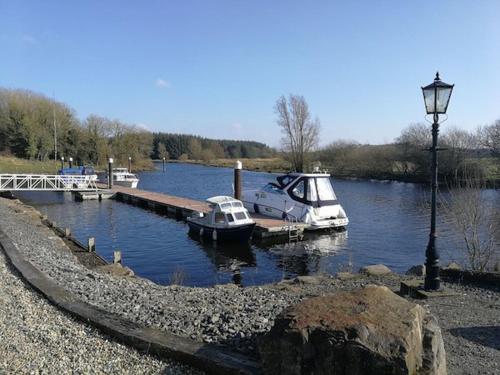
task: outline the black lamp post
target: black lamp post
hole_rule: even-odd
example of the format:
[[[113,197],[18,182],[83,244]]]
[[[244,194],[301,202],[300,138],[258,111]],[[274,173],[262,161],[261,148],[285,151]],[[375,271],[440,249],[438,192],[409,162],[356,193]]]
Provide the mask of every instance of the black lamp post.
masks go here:
[[[431,222],[429,242],[426,251],[426,273],[424,285],[424,290],[440,290],[439,264],[439,254],[436,245],[436,195],[438,184],[438,173],[437,146],[439,127],[439,114],[445,114],[447,109],[448,105],[454,85],[447,84],[441,81],[437,72],[433,83],[422,88],[427,114],[433,114],[432,135],[432,146],[430,150],[432,153],[432,173],[431,196]]]

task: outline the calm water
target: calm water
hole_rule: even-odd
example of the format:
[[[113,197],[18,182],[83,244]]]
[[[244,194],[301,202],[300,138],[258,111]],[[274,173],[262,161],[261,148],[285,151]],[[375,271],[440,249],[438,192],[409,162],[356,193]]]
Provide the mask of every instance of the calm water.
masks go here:
[[[95,237],[97,251],[108,260],[112,260],[113,250],[122,250],[123,262],[137,274],[163,284],[169,284],[175,275],[181,275],[184,285],[208,286],[220,283],[240,282],[244,285],[261,284],[299,275],[321,273],[334,273],[351,265],[354,270],[366,264],[383,263],[401,273],[413,265],[423,263],[428,234],[429,212],[424,206],[428,193],[422,186],[408,183],[334,180],[334,188],[351,222],[346,232],[327,234],[309,234],[305,242],[276,245],[220,246],[210,242],[202,243],[188,236],[188,228],[185,223],[161,216],[137,207],[111,200],[74,202],[70,193],[23,193],[21,199],[35,206],[60,226],[70,227],[74,235],[84,243],[87,237]],[[233,169],[184,164],[168,164],[164,174],[159,164],[156,171],[140,173],[139,188],[202,200],[213,195],[232,194]],[[439,246],[443,260],[454,258],[457,243],[453,231],[446,223],[440,222]],[[243,188],[256,188],[275,178],[273,174],[243,171]],[[498,200],[499,191],[487,191],[492,198]]]

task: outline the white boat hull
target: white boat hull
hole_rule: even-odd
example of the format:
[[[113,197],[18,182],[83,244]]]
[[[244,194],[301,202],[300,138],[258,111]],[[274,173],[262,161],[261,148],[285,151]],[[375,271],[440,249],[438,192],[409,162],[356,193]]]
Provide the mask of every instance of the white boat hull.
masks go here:
[[[128,180],[126,181],[113,181],[113,184],[116,185],[122,186],[130,188],[137,188],[138,182],[138,180]]]

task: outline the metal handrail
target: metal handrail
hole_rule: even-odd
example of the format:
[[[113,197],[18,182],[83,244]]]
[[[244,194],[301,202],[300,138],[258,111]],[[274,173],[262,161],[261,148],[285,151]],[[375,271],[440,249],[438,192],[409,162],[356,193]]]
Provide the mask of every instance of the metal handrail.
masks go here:
[[[31,174],[0,174],[0,191],[73,191],[94,190],[98,189],[96,184],[97,176],[93,175],[53,175]]]

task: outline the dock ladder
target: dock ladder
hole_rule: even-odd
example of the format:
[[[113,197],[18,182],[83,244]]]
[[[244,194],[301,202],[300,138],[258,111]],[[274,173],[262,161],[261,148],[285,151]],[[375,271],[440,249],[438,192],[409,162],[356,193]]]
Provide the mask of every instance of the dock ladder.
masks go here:
[[[288,234],[289,242],[296,241],[296,242],[300,240],[300,236],[299,229],[297,223],[298,223],[296,218],[292,216],[287,215],[285,218],[285,226],[288,232]]]

